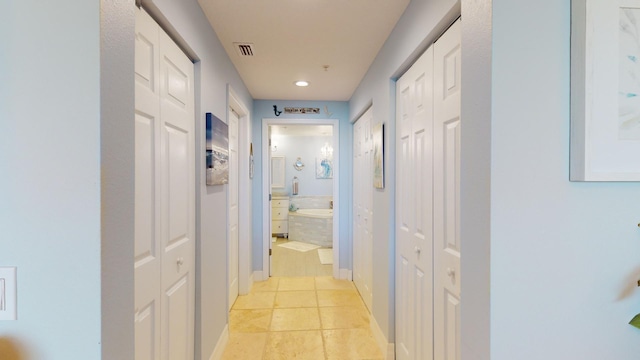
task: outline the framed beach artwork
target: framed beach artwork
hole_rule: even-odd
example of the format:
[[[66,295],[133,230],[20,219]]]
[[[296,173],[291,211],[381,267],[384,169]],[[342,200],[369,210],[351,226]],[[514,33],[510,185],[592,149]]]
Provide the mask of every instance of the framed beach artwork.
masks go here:
[[[333,179],[333,164],[331,158],[316,158],[316,179]]]
[[[373,139],[373,184],[375,188],[382,189],[384,188],[384,124],[382,123],[375,126],[372,133]]]
[[[206,113],[206,185],[220,185],[229,183],[229,152],[228,129],[228,125],[211,113]]]
[[[570,181],[640,181],[640,0],[572,0],[571,51],[571,126]]]

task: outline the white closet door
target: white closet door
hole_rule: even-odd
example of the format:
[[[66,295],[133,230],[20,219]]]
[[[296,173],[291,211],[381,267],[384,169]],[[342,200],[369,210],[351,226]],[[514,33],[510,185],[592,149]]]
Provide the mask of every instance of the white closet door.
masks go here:
[[[239,183],[238,174],[239,165],[238,164],[238,137],[239,119],[237,114],[230,108],[228,112],[229,126],[229,184],[228,189],[229,217],[228,264],[229,280],[228,278],[229,290],[229,309],[232,307],[238,295],[239,253],[239,229],[238,225],[239,221],[238,190]]]
[[[417,359],[424,360],[433,359],[433,342],[432,293],[433,289],[432,270],[432,205],[433,201],[432,196],[432,136],[433,118],[432,105],[433,101],[432,90],[433,49],[429,48],[397,82],[396,97],[397,107],[396,122],[397,131],[396,166],[396,333],[396,350],[398,359]]]
[[[354,153],[353,170],[354,177],[353,190],[353,227],[354,231],[353,238],[353,265],[354,283],[370,312],[372,308],[372,285],[373,281],[372,246],[373,241],[372,224],[373,179],[372,168],[373,160],[372,156],[373,146],[371,126],[372,118],[372,109],[370,108],[354,123],[353,155]]]
[[[162,247],[163,251],[162,272],[162,333],[163,359],[192,359],[194,355],[195,243],[195,188],[194,123],[194,75],[193,64],[164,31],[160,30],[160,96],[162,128],[161,136],[162,180]]]
[[[135,29],[135,161],[135,237],[134,244],[135,310],[135,360],[154,360],[160,358],[160,318],[161,280],[160,276],[162,255],[159,242],[161,230],[159,218],[161,213],[160,188],[160,130],[159,71],[159,35],[157,25],[144,11],[137,10]]]
[[[459,229],[460,209],[459,205],[460,183],[459,179],[460,161],[460,136],[461,72],[460,19],[434,44],[434,57],[435,61],[434,74],[435,94],[434,111],[435,116],[434,129],[434,147],[435,151],[434,166],[434,286],[435,302],[434,306],[435,326],[435,358],[439,360],[460,360],[460,303],[461,299],[460,276],[460,246]]]
[[[160,27],[142,10],[137,10],[135,69],[136,73],[135,152],[136,163],[135,206],[135,297],[136,359],[193,359],[194,353],[195,246],[195,181],[193,64]]]

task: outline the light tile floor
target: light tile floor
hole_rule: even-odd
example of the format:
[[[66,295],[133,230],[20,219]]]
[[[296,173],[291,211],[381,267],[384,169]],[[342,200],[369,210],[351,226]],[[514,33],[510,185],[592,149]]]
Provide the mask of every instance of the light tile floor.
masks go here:
[[[361,298],[352,282],[326,277],[273,277],[266,281],[254,283],[251,294],[239,296],[230,312],[230,336],[228,344],[223,355],[224,360],[296,359],[323,360],[381,360],[383,356],[375,341],[370,326],[369,314]]]
[[[333,272],[333,265],[328,264],[326,265],[321,264],[319,258],[317,250],[311,250],[306,252],[302,252],[282,247],[280,245],[290,240],[282,238],[277,238],[277,241],[272,244],[272,264],[271,275],[278,277],[319,276],[331,276]]]

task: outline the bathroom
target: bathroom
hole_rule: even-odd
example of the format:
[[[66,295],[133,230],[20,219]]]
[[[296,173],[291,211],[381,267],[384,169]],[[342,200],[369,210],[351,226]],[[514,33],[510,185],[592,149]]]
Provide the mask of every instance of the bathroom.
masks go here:
[[[316,276],[331,275],[333,267],[333,177],[334,168],[333,125],[310,125],[288,124],[286,125],[270,125],[271,143],[271,191],[272,247],[271,276]]]

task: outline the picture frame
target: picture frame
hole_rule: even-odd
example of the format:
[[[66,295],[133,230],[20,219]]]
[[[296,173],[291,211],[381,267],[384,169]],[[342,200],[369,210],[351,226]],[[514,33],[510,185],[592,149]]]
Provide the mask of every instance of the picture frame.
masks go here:
[[[373,186],[378,189],[384,189],[385,184],[384,181],[384,122],[374,126],[372,133],[373,147]]]
[[[316,179],[333,179],[333,163],[331,158],[322,158],[318,157],[316,160]]]
[[[228,125],[211,113],[206,113],[206,170],[206,185],[219,185],[228,184],[229,180],[229,138]]]
[[[253,179],[254,175],[254,160],[253,147],[252,143],[250,143],[250,147],[249,166],[249,178],[252,179]]]
[[[640,181],[640,112],[640,84],[636,81],[640,76],[640,0],[572,0],[571,5],[571,114],[570,181]]]

